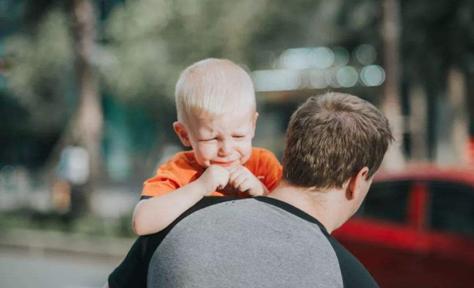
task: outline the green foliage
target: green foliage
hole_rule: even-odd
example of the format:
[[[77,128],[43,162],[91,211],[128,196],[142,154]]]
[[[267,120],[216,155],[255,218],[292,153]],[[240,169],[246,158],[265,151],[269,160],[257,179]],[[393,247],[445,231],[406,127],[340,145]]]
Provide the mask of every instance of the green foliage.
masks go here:
[[[259,20],[265,12],[265,7],[267,0],[220,1],[216,0],[200,1],[185,0],[177,1],[153,0],[128,2],[114,11],[107,24],[106,33],[107,44],[104,48],[106,59],[101,66],[102,73],[110,90],[121,97],[151,99],[155,97],[172,96],[176,80],[180,70],[191,63],[206,57],[226,57],[238,62],[246,62],[244,58],[252,48],[250,44],[252,37],[259,28]]]
[[[24,34],[17,34],[6,40],[5,51],[11,65],[7,75],[8,88],[17,96],[20,101],[30,112],[32,123],[39,130],[54,131],[64,119],[66,111],[66,96],[71,88],[67,86],[70,81],[72,65],[72,53],[70,37],[67,28],[67,19],[61,11],[53,10],[40,22],[36,34],[32,35]]]
[[[465,0],[447,1],[435,1],[420,0],[416,1],[403,1],[401,10],[404,26],[402,36],[402,53],[405,58],[405,73],[407,78],[430,84],[428,86],[441,84],[447,69],[454,66],[472,74],[474,65],[474,5],[472,1]]]

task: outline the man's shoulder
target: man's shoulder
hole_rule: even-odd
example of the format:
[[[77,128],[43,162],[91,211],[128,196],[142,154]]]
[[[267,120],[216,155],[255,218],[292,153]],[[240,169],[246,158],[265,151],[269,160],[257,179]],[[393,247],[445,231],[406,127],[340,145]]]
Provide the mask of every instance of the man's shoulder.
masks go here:
[[[329,236],[328,238],[337,256],[342,276],[343,277],[344,287],[371,287],[375,288],[379,286],[378,285],[372,276],[364,266],[358,259],[333,237]]]
[[[183,216],[186,216],[192,213],[207,207],[225,202],[240,200],[238,199],[233,197],[221,196],[205,196],[199,201],[184,213],[183,212]]]
[[[258,197],[227,202],[217,205],[209,205],[186,217],[173,228],[156,250],[154,258],[151,262],[151,275],[153,282],[172,288],[181,275],[189,275],[188,281],[199,287],[208,287],[216,284],[220,287],[250,287],[256,283],[265,283],[267,287],[314,287],[314,283],[321,283],[321,287],[342,287],[342,279],[336,255],[326,238],[322,236],[323,231],[316,224],[316,220],[310,222],[310,216],[287,203],[276,199]],[[199,275],[208,275],[204,279]],[[233,268],[229,275],[229,267]],[[170,278],[162,278],[163,274]],[[207,263],[205,267],[201,263]]]
[[[150,258],[154,250],[169,233],[181,222],[191,216],[196,212],[206,210],[206,208],[210,208],[215,205],[234,200],[239,200],[233,197],[221,196],[206,196],[199,201],[183,213],[165,229],[157,233],[139,237],[145,239],[144,244],[153,248],[146,248],[142,249],[147,251],[148,256],[145,258]]]

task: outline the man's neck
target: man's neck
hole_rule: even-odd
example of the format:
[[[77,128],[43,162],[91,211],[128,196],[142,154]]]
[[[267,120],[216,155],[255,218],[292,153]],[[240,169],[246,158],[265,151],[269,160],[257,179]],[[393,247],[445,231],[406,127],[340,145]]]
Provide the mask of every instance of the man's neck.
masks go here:
[[[267,196],[284,202],[285,202],[301,210],[315,218],[324,226],[329,233],[330,233],[341,225],[344,221],[341,217],[341,212],[344,207],[338,207],[341,202],[338,198],[344,192],[331,189],[319,191],[314,189],[293,186],[283,181],[281,181],[280,185],[271,193]]]

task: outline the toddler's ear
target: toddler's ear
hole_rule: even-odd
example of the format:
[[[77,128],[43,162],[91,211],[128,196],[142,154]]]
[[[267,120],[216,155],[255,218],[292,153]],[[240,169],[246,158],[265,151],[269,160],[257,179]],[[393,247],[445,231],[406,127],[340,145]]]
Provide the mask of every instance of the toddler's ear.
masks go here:
[[[252,134],[252,139],[255,136],[256,124],[259,114],[257,113],[259,112],[255,112],[255,113],[252,120],[253,129]]]
[[[188,132],[184,124],[178,121],[177,121],[173,123],[173,127],[175,132],[179,138],[182,144],[186,147],[190,147],[191,145]]]
[[[257,112],[256,111],[253,119],[254,126],[256,126],[256,123],[259,116],[259,113]]]

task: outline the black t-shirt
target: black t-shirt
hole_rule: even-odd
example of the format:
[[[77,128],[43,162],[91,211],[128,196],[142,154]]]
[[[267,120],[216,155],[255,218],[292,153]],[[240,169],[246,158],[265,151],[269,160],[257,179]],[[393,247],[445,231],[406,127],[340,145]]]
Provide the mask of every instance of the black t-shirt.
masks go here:
[[[138,238],[124,260],[109,277],[110,288],[127,287],[147,287],[147,280],[150,281],[148,287],[313,287],[379,287],[361,263],[330,235],[318,220],[289,204],[272,198],[262,197],[238,200],[222,197],[206,197],[190,209],[166,229],[159,233]]]

